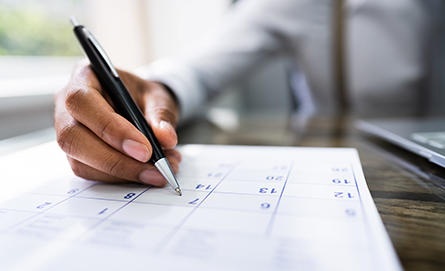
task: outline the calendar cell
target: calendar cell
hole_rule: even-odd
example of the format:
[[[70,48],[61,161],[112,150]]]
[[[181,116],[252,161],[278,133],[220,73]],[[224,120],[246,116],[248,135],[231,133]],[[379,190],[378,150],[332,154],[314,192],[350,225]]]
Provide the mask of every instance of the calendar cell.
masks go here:
[[[211,229],[214,231],[225,233],[234,233],[257,234],[264,234],[271,217],[271,214],[266,214],[247,212],[228,210],[206,209],[197,209],[190,217],[183,226],[184,229],[196,229],[200,230]]]
[[[144,191],[148,189],[148,187],[144,185],[134,184],[127,184],[123,185],[123,184],[118,185],[104,184],[98,184],[93,186],[86,190],[76,195],[76,197],[95,198],[100,199],[104,199],[126,201],[131,201],[139,195]]]
[[[261,181],[274,183],[277,182],[285,182],[287,178],[288,172],[286,171],[281,171],[259,170],[250,170],[240,169],[236,169],[231,172],[228,175],[225,179],[228,180],[254,181]]]
[[[183,195],[179,197],[172,189],[155,188],[151,188],[146,192],[136,199],[135,202],[144,203],[148,203],[159,204],[180,206],[193,207],[197,206],[208,194],[211,191],[183,191]]]
[[[35,212],[41,212],[45,211],[50,208],[51,208],[62,201],[67,199],[67,196],[46,195],[36,194],[24,194],[12,199],[5,202],[0,202],[0,208],[13,210]]]
[[[351,167],[347,164],[327,163],[309,163],[305,162],[303,163],[298,163],[294,164],[292,168],[292,172],[301,172],[322,173],[341,173],[345,174],[353,172],[352,171]]]
[[[361,207],[359,202],[355,201],[337,201],[317,199],[306,198],[286,197],[282,197],[280,201],[279,207],[277,213],[280,214],[300,216],[330,217],[357,219],[362,219]]]
[[[114,220],[110,220],[103,223],[84,238],[84,242],[90,245],[96,245],[106,247],[115,247],[136,250],[153,250],[171,230],[170,228],[152,226],[138,222],[130,222]]]
[[[280,197],[283,186],[282,182],[273,183],[265,182],[252,182],[238,181],[224,180],[215,190],[216,193],[223,193],[246,194],[260,195],[275,196]]]
[[[247,170],[257,170],[259,169],[271,172],[271,173],[275,173],[282,174],[289,172],[291,165],[291,161],[287,160],[282,160],[274,159],[273,161],[267,160],[249,159],[245,159],[240,162],[236,167],[236,169]]]
[[[66,181],[59,181],[61,180],[51,182],[43,186],[37,188],[31,191],[31,193],[42,194],[69,196],[75,195],[92,186],[96,184],[96,182],[88,181],[78,178],[71,177]]]
[[[178,180],[179,179],[184,178],[198,178],[214,180],[220,180],[225,176],[229,169],[228,168],[208,167],[209,168],[203,167],[190,167],[179,171],[177,175]]]
[[[111,217],[112,220],[128,221],[133,222],[142,222],[155,225],[168,226],[174,227],[184,219],[193,209],[189,207],[181,206],[165,205],[149,204],[133,202],[123,208],[118,212]]]
[[[182,229],[177,233],[165,249],[167,251],[173,255],[192,256],[201,259],[211,259],[218,262],[219,270],[235,270],[238,268],[245,270],[263,270],[264,266],[268,265],[273,256],[275,247],[271,245],[276,240],[259,238],[255,235],[237,234],[233,235],[221,233],[212,229],[203,230],[191,229]],[[245,260],[254,263],[247,266],[243,266]],[[211,268],[203,270],[216,270]]]
[[[121,207],[125,205],[125,202],[109,200],[105,200],[89,198],[80,198],[74,197],[54,207],[48,211],[48,213],[55,214],[71,216],[75,216],[91,218],[100,219],[106,218]]]
[[[212,191],[220,181],[220,180],[216,179],[202,178],[188,178],[182,177],[184,178],[178,178],[178,182],[179,182],[181,186],[181,190],[182,190],[203,191],[208,192]]]
[[[324,185],[347,186],[355,186],[355,182],[354,178],[352,174],[344,173],[318,173],[296,172],[291,172],[288,179],[288,183],[295,183],[318,184]]]
[[[369,260],[369,251],[366,245],[362,244],[354,244],[352,247],[350,243],[340,242],[334,242],[330,244],[322,241],[315,241],[309,242],[306,240],[301,240],[279,239],[274,250],[274,266],[279,270],[293,270],[293,267],[298,266],[299,270],[333,270],[344,271],[348,270],[355,271],[355,270],[366,271],[372,270],[372,265]],[[358,258],[352,257],[352,255],[359,255]]]
[[[194,158],[185,156],[183,156],[183,159],[180,165],[180,170],[186,170],[189,168],[196,168],[196,165],[199,165],[201,167],[218,169],[226,171],[227,170],[231,168],[235,165],[233,159],[227,158],[228,159],[222,158],[217,160],[217,161],[211,157],[207,158],[203,156]]]
[[[295,183],[287,183],[285,189],[283,193],[283,197],[296,197],[309,198],[326,199],[337,200],[358,201],[359,199],[357,191],[355,187],[344,186],[342,187],[331,186],[319,185],[315,185]]]
[[[58,236],[73,229],[76,229],[76,231],[80,228],[85,229],[82,231],[85,231],[97,222],[97,220],[66,216],[67,215],[60,215],[48,214],[40,214],[28,221],[15,228],[11,233],[13,234],[36,238],[40,238],[44,239],[53,238]]]
[[[201,204],[200,208],[211,208],[231,210],[240,210],[256,212],[263,213],[271,213],[275,210],[278,200],[278,198],[274,196],[262,196],[252,195],[232,194],[228,195],[223,193],[213,193]]]
[[[273,237],[287,236],[289,238],[301,240],[309,240],[329,243],[331,244],[337,242],[346,242],[348,245],[352,243],[359,244],[366,244],[366,234],[364,224],[362,220],[352,221],[353,220],[331,219],[331,220],[324,218],[280,215],[278,214],[275,219],[272,232]]]
[[[30,212],[19,211],[7,210],[1,210],[0,208],[0,232],[7,230],[14,226],[19,224],[19,223],[24,221],[36,215],[36,213]]]

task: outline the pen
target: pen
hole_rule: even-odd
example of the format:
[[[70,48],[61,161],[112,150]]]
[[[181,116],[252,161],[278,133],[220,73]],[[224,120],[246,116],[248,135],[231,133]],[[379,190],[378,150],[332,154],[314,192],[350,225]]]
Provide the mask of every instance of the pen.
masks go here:
[[[80,25],[75,17],[71,15],[70,20],[74,28],[74,32],[80,44],[90,61],[92,67],[101,84],[107,92],[114,104],[118,113],[130,122],[146,136],[152,147],[153,151],[151,160],[156,167],[167,181],[178,194],[182,197],[182,192],[176,178],[164,153],[158,141],[143,114],[135,102],[120,78],[117,72],[105,52],[93,36],[84,26]]]

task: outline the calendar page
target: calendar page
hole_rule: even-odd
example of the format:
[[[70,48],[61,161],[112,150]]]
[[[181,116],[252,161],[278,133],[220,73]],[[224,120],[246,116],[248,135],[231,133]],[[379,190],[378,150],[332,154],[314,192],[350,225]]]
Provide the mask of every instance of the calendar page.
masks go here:
[[[217,270],[398,270],[402,269],[368,190],[356,149],[342,148],[318,148],[187,145],[178,147],[184,158],[177,176],[184,195],[179,197],[171,187],[158,188],[135,184],[110,185],[81,179],[72,175],[67,160],[54,142],[0,158],[2,196],[0,202],[0,270]]]

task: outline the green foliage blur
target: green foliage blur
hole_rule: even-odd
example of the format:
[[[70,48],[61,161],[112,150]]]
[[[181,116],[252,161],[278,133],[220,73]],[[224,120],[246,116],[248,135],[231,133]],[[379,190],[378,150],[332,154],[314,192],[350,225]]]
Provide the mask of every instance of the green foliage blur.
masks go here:
[[[62,19],[55,16],[50,16],[41,9],[34,6],[15,8],[6,7],[0,5],[0,55],[40,56],[78,56],[82,54],[69,23],[68,18]]]

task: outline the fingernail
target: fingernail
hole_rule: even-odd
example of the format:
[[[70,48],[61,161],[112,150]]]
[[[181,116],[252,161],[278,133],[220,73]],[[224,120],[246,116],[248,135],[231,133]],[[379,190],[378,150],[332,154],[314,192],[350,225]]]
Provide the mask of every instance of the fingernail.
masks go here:
[[[176,141],[177,143],[177,137],[176,132],[172,125],[168,122],[163,120],[159,123],[159,127],[164,130],[168,132]]]
[[[157,174],[156,169],[148,169],[144,171],[139,175],[139,180],[144,183],[147,184],[158,186],[162,186],[165,185],[166,181],[163,177],[161,179],[156,176]]]
[[[130,156],[139,161],[144,162],[148,161],[149,157],[149,153],[148,148],[144,145],[138,142],[131,140],[128,139],[123,141],[123,150]]]

